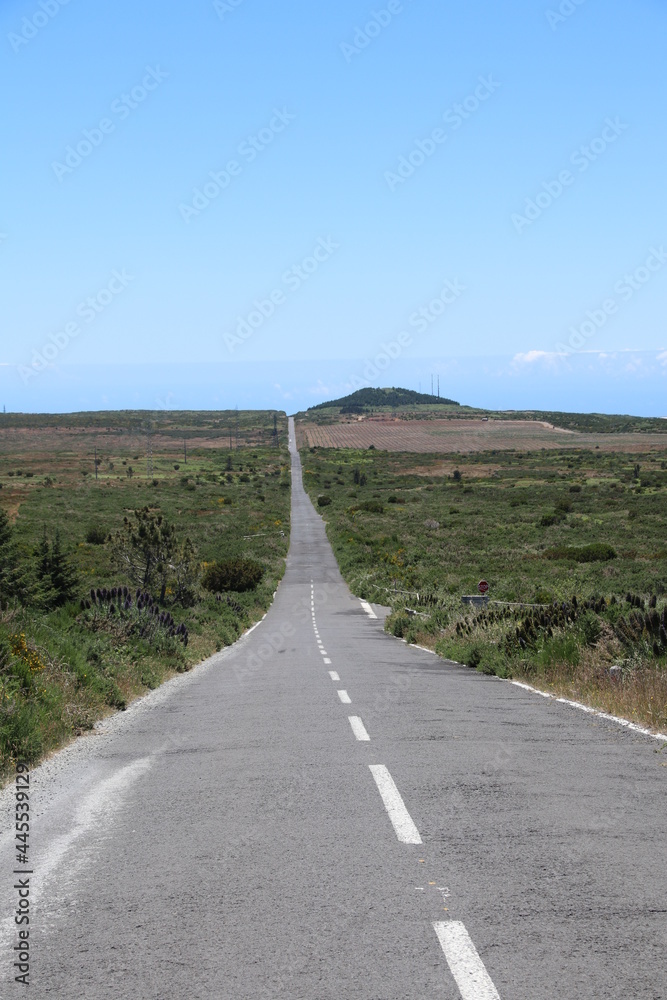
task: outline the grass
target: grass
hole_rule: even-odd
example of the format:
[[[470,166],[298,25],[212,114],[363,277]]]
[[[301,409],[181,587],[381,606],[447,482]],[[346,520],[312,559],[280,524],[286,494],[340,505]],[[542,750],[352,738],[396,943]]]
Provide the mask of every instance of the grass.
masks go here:
[[[126,706],[131,700],[232,642],[265,613],[283,573],[289,540],[290,484],[286,419],[281,415],[275,437],[273,413],[244,413],[234,414],[162,414],[152,427],[152,469],[148,475],[147,436],[136,431],[137,414],[115,414],[88,420],[83,416],[10,418],[0,428],[0,504],[12,521],[12,562],[29,566],[44,529],[51,539],[57,529],[77,577],[76,600],[59,608],[43,608],[36,600],[1,599],[0,603],[0,777],[7,778],[16,757],[33,762],[89,728],[105,713]],[[110,601],[85,610],[80,603],[95,588],[134,585],[114,564],[112,546],[107,540],[136,509],[146,508],[172,522],[181,538],[189,537],[196,549],[196,561],[202,574],[211,563],[231,559],[252,559],[265,571],[256,589],[216,597],[198,585],[184,605],[174,603],[174,586],[168,585],[162,610],[188,629],[188,646],[136,609],[122,616],[110,612]],[[99,463],[95,480],[95,446]],[[182,445],[187,439],[187,463]]]
[[[667,587],[667,453],[654,451],[649,438],[646,453],[637,455],[594,451],[500,452],[450,456],[319,448],[303,450],[304,482],[314,501],[323,494],[331,500],[322,513],[342,572],[356,595],[393,607],[386,627],[395,634],[438,650],[439,654],[488,673],[525,678],[532,683],[656,727],[667,726],[667,637],[663,630]],[[489,581],[492,604],[480,611],[462,603],[461,596],[476,594],[480,579]],[[621,664],[621,680],[611,680],[609,667]]]

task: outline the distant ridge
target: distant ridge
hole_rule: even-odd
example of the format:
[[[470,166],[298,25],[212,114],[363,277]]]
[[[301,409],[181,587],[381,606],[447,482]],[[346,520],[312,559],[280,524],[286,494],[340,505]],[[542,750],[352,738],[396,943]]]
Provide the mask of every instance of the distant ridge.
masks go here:
[[[349,395],[336,400],[325,402],[309,408],[315,410],[338,407],[347,412],[363,412],[366,408],[411,406],[418,405],[449,405],[460,406],[458,402],[442,397],[401,388],[373,388],[369,387],[355,391]]]

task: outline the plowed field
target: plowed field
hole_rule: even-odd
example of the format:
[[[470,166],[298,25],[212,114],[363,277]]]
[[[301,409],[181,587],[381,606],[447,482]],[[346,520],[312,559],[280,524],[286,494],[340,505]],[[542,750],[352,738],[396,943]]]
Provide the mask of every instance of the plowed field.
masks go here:
[[[305,423],[298,426],[299,445],[308,447],[347,448],[367,448],[372,444],[379,450],[424,453],[470,453],[493,450],[535,451],[543,448],[554,449],[598,449],[609,452],[642,453],[667,448],[667,434],[585,434],[553,427],[546,423],[534,421],[442,419],[423,421],[363,421],[322,426]]]

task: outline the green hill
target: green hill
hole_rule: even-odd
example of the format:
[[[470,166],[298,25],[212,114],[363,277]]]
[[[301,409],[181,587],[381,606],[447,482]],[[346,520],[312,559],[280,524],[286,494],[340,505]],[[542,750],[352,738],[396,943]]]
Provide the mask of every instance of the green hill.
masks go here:
[[[382,407],[397,407],[421,405],[443,405],[456,406],[461,405],[450,399],[400,388],[374,388],[368,387],[356,391],[345,397],[313,406],[309,410],[318,410],[332,408],[339,408],[344,412],[363,412],[368,409],[376,409]]]

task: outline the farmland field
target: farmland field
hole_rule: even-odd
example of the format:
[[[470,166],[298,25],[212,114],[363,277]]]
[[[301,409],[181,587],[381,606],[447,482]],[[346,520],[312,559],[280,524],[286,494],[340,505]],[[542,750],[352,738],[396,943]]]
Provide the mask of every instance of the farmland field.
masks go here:
[[[16,752],[31,760],[90,727],[97,718],[232,642],[265,612],[283,572],[289,539],[290,484],[285,415],[259,412],[202,414],[98,414],[51,417],[0,415],[0,778]],[[232,560],[251,567],[248,588],[237,593],[232,582],[222,595],[201,586],[209,565]],[[135,552],[127,538],[142,531],[159,539],[163,560],[138,582],[136,551],[146,552],[140,537]]]
[[[607,452],[642,453],[648,451],[660,452],[667,449],[667,434],[623,433],[583,433],[554,426],[544,421],[526,420],[467,418],[463,417],[407,421],[389,415],[321,425],[311,422],[297,423],[298,443],[303,447],[344,448],[374,448],[395,452],[434,453],[471,453],[498,450],[534,451],[544,449],[597,449]]]

